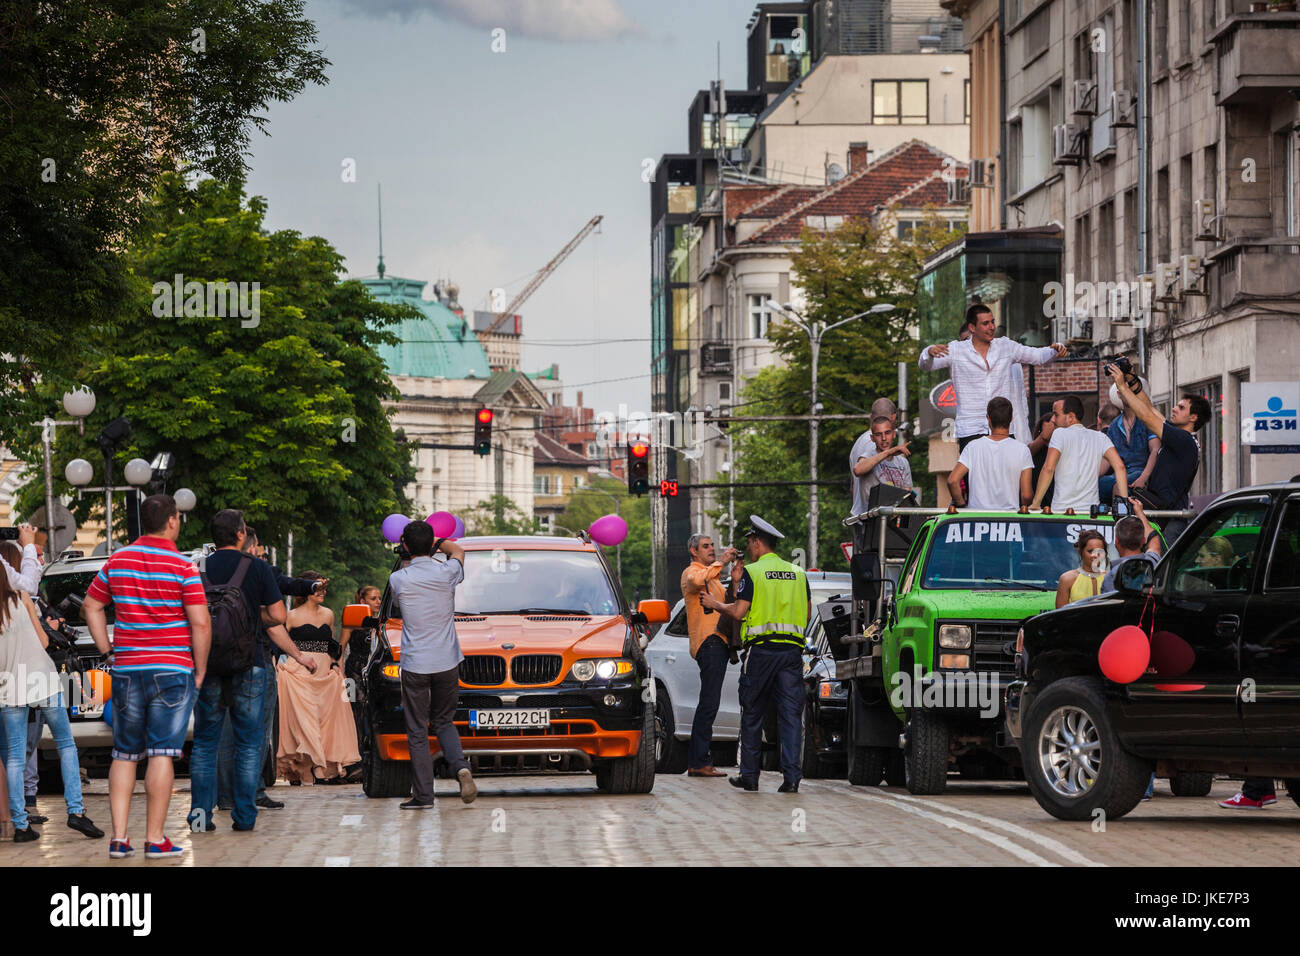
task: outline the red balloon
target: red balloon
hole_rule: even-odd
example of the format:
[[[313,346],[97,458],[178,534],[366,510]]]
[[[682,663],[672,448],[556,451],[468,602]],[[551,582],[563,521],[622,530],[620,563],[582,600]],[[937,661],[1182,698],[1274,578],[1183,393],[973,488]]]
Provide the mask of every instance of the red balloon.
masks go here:
[[[1128,625],[1113,630],[1103,641],[1098,652],[1098,659],[1101,671],[1111,681],[1121,684],[1132,683],[1144,674],[1150,661],[1151,647],[1146,634],[1138,626]]]
[[[1162,630],[1154,633],[1151,639],[1150,648],[1151,663],[1156,669],[1159,677],[1164,678],[1178,677],[1188,672],[1195,663],[1196,655],[1191,645],[1179,636],[1171,632]]]

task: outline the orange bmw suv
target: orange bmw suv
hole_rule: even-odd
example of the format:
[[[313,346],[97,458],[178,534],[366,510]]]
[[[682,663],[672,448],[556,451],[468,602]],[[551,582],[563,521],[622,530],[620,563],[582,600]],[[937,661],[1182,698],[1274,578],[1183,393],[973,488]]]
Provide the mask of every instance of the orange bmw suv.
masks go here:
[[[468,537],[458,542],[466,551],[464,580],[456,590],[455,625],[464,657],[460,667],[460,697],[455,719],[465,754],[475,772],[538,773],[547,770],[593,770],[598,788],[613,793],[649,793],[654,781],[653,685],[641,646],[649,624],[668,621],[668,603],[649,599],[630,609],[600,549],[584,538],[522,537]],[[365,793],[371,797],[405,797],[410,793],[411,771],[400,696],[401,620],[390,615],[394,603],[386,587],[378,617],[362,604],[346,608],[344,625],[359,628],[349,641],[349,655],[364,653],[357,707]],[[429,744],[436,758],[441,749],[431,731]],[[395,570],[409,563],[399,557]]]

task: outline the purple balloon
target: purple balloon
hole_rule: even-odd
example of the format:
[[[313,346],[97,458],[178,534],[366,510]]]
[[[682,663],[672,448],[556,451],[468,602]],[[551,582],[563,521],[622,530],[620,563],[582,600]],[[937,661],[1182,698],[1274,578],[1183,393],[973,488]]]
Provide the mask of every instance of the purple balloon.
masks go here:
[[[459,516],[455,516],[455,527],[453,532],[449,537],[453,540],[457,540],[465,536],[466,530],[463,520]]]
[[[400,538],[402,533],[410,519],[404,515],[394,513],[385,518],[382,525],[382,532],[385,539],[391,543],[396,543]]]
[[[593,522],[589,529],[590,538],[598,544],[611,547],[619,545],[626,539],[628,532],[628,526],[625,520],[616,514],[607,514]]]
[[[445,538],[450,536],[455,529],[455,517],[446,511],[437,511],[427,517],[426,522],[431,526],[436,538]]]

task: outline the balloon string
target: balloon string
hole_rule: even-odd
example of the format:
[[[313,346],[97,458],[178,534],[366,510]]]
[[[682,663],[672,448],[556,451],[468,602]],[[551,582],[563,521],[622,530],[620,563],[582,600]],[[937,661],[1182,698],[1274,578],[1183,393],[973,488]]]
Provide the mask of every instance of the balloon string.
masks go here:
[[[1147,634],[1149,642],[1153,638],[1155,622],[1155,609],[1153,603],[1154,596],[1153,589],[1148,590],[1147,599],[1139,618],[1138,626],[1140,630],[1148,609],[1151,609],[1151,621],[1150,625],[1151,631]]]

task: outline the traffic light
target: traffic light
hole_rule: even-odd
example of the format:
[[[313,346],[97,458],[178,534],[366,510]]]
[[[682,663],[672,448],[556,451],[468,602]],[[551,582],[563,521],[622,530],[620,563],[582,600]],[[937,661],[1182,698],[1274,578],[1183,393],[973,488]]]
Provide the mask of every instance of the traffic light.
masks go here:
[[[633,495],[644,495],[649,491],[648,472],[650,445],[647,441],[639,439],[631,442],[627,445],[627,476],[629,493]]]
[[[476,412],[474,450],[477,455],[485,456],[491,454],[493,410],[486,408],[481,408]]]

